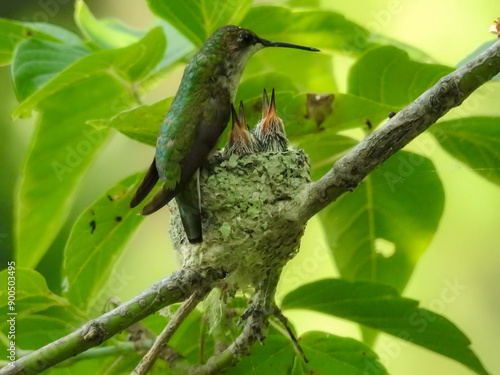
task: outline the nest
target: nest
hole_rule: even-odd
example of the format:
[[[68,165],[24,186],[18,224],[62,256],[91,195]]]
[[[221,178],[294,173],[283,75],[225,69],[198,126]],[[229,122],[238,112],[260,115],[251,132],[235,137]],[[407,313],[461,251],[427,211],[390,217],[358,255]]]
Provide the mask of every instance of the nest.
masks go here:
[[[174,247],[180,256],[183,267],[195,269],[201,272],[205,269],[222,269],[228,274],[226,280],[230,289],[234,290],[257,286],[259,282],[276,271],[280,272],[285,263],[295,255],[298,250],[305,226],[303,222],[293,221],[293,215],[285,215],[283,211],[293,209],[297,194],[311,181],[309,159],[303,150],[294,150],[290,149],[284,152],[267,153],[258,153],[241,156],[234,155],[229,158],[222,158],[216,155],[211,161],[211,165],[200,173],[200,182],[202,205],[203,242],[198,244],[190,244],[186,237],[175,202],[171,204],[171,221],[170,232]]]

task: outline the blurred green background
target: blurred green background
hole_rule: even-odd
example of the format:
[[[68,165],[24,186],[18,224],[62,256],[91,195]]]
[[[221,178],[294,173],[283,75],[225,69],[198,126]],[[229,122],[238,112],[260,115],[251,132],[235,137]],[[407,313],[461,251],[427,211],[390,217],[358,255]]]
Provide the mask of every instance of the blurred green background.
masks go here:
[[[446,195],[445,211],[437,234],[419,263],[404,295],[421,301],[422,306],[444,315],[457,324],[471,339],[474,350],[492,374],[500,373],[498,350],[500,346],[500,257],[498,253],[500,234],[500,189],[439,150],[431,148],[424,153],[433,159],[444,184]],[[500,15],[499,0],[445,0],[438,2],[434,0],[360,0],[340,1],[322,0],[320,6],[339,12],[370,30],[385,35],[421,49],[439,63],[453,66],[483,43],[494,38],[487,31],[493,20]],[[60,256],[71,225],[81,211],[107,189],[123,178],[148,166],[155,150],[117,133],[103,150],[86,176],[67,224],[37,269],[45,275],[51,289],[60,291]],[[33,119],[11,121],[10,116],[17,104],[7,66],[0,69],[0,269],[13,252],[12,221],[15,192],[23,162],[33,132]],[[129,282],[114,288],[114,293],[125,301],[178,267],[168,237],[168,210],[162,210],[145,220],[128,245],[116,269],[116,274],[126,275]],[[382,334],[374,347],[391,374],[470,374],[469,370],[450,360]],[[338,275],[327,249],[319,225],[313,219],[309,225],[299,254],[286,269],[280,282],[279,295],[305,282]],[[74,1],[0,0],[0,16],[19,20],[52,22],[76,30],[72,17]],[[136,28],[149,28],[154,17],[142,0],[95,0],[86,2],[97,17],[115,17]],[[451,112],[448,118],[474,115],[500,115],[500,83],[494,83],[474,94],[462,107]],[[300,332],[317,329],[360,338],[356,325],[306,312],[289,312],[290,317]],[[177,69],[168,75],[163,83],[146,97],[147,103],[174,95],[183,70]],[[335,57],[336,77],[341,91],[345,89],[347,70],[353,61],[347,57]],[[421,152],[425,134],[409,146],[409,150]],[[290,0],[295,5],[318,3],[318,1]],[[259,3],[277,4],[286,1],[255,1]]]

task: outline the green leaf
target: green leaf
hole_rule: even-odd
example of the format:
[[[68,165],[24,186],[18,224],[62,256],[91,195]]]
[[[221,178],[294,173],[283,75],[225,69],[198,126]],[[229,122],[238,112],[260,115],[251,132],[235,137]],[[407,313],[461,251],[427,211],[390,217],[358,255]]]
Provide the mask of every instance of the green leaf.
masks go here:
[[[308,332],[300,337],[299,342],[306,355],[309,360],[308,364],[303,363],[302,359],[297,357],[295,361],[294,370],[294,374],[304,374],[327,375],[331,374],[354,375],[379,375],[388,374],[384,368],[378,361],[378,356],[370,349],[365,345],[351,338],[345,338],[321,332]]]
[[[82,355],[65,360],[63,365],[55,366],[51,367],[43,372],[44,375],[86,375],[90,374],[99,375],[107,375],[111,374],[116,375],[129,375],[135,366],[141,359],[137,351],[136,353],[126,353],[119,355],[105,357],[85,358],[85,360],[80,359]],[[152,371],[148,374],[155,375],[160,375]],[[161,375],[169,375],[172,373],[165,373]]]
[[[163,120],[169,108],[173,98],[167,98],[151,105],[142,105],[123,112],[109,119],[92,120],[88,123],[97,129],[114,128],[127,136],[138,141],[152,146],[156,146],[156,140]]]
[[[290,76],[279,73],[265,73],[265,74],[254,76],[242,81],[238,88],[237,94],[235,102],[239,102],[240,100],[247,101],[258,100],[262,101],[263,88],[267,90],[269,97],[273,88],[274,88],[276,93],[276,100],[279,100],[281,95],[288,94],[294,94],[298,93],[298,89]],[[259,113],[262,111],[259,107]]]
[[[256,344],[252,346],[249,356],[243,357],[239,363],[234,367],[225,372],[230,375],[263,374],[288,374],[293,364],[295,355],[293,346],[288,338],[271,330],[263,345]]]
[[[331,249],[341,275],[350,281],[365,280],[387,283],[402,292],[418,260],[430,242],[438,226],[444,208],[444,194],[443,187],[432,162],[423,156],[407,152],[398,152],[368,176],[362,184],[352,193],[341,197],[334,203],[319,214]]]
[[[15,52],[15,56],[12,65],[12,74],[17,97],[20,102],[24,100],[29,96],[43,87],[49,81],[74,62],[90,53],[88,49],[82,45],[68,45],[34,39],[29,39],[20,43]]]
[[[195,309],[184,321],[183,323],[176,332],[169,343],[171,346],[180,352],[192,363],[197,363],[199,359],[200,343],[201,335],[205,335],[205,355],[213,352],[213,341],[208,339],[208,333],[204,326],[205,332],[202,328],[203,324],[202,321],[203,317],[201,312]],[[159,330],[163,330],[164,326]]]
[[[21,268],[16,268],[14,272],[5,269],[0,272],[0,279],[1,283],[0,290],[0,310],[3,316],[10,312],[17,312],[19,316],[37,311],[37,305],[43,305],[42,309],[61,304],[62,299],[50,291],[43,276],[37,272],[33,270]],[[8,285],[15,287],[15,305],[14,310],[8,308],[7,289]],[[12,282],[12,277],[15,277],[15,283]]]
[[[165,310],[161,310],[161,314],[153,314],[148,316],[141,321],[145,326],[155,334],[158,335],[163,331],[169,320],[169,318],[165,316],[165,311],[174,307],[172,306],[177,306],[180,304],[175,304],[165,308]],[[199,311],[194,310],[192,314],[195,314]],[[189,313],[187,320],[191,315]],[[181,325],[179,329],[183,326]]]
[[[293,11],[283,7],[271,6],[259,6],[251,9],[241,23],[242,27],[250,29],[261,37],[271,40],[289,42],[329,50],[359,53],[371,46],[368,40],[369,32],[364,28],[348,20],[343,16],[335,12],[319,10]],[[297,55],[302,52],[296,51]]]
[[[146,75],[158,62],[162,57],[165,40],[161,28],[154,29],[138,43],[122,49],[104,51],[92,54],[77,61],[30,96],[18,108],[16,114],[29,112],[36,107],[41,113],[33,141],[24,166],[16,215],[17,226],[16,230],[17,250],[16,258],[21,266],[32,267],[36,265],[54,239],[65,219],[77,186],[93,157],[107,136],[107,131],[100,132],[87,126],[86,122],[92,119],[108,118],[128,107],[132,99],[134,81]]]
[[[31,27],[29,27],[23,23],[0,18],[0,66],[8,65],[9,64],[14,50],[17,45],[24,40],[32,38],[40,40],[47,40],[55,42],[59,40],[43,32],[40,32]]]
[[[250,77],[267,73],[276,74],[282,74],[291,78],[295,86],[302,92],[332,92],[336,90],[336,85],[333,74],[333,67],[332,56],[319,53],[299,53],[295,50],[282,48],[270,48],[266,50],[258,53],[251,58],[245,70],[243,80]]]
[[[165,52],[161,60],[148,77],[148,80],[157,81],[159,77],[160,77],[167,72],[180,61],[184,59],[194,51],[194,45],[175,28],[167,22],[161,19],[157,24],[162,28],[168,42]]]
[[[75,21],[80,30],[88,40],[94,43],[98,46],[104,49],[121,48],[137,42],[144,34],[144,32],[130,29],[125,25],[115,20],[110,19],[106,20],[98,20],[90,11],[88,7],[83,0],[77,0],[75,7]]]
[[[500,185],[500,117],[471,117],[441,122],[430,128],[430,132],[447,152],[452,156],[464,163],[477,173],[495,184]]]
[[[33,23],[31,22],[26,24],[28,27],[38,32],[46,35],[48,37],[40,38],[35,35],[34,38],[42,40],[55,41],[68,45],[79,45],[83,47],[84,43],[78,35],[71,31],[63,27],[54,24],[46,23]]]
[[[16,46],[23,41],[33,39],[41,41],[45,41],[61,43],[68,45],[78,45],[83,46],[81,39],[75,34],[70,31],[58,26],[45,23],[26,23],[0,18],[0,66],[9,64]]]
[[[368,128],[367,121],[375,126],[382,121],[388,118],[388,114],[393,110],[393,107],[364,98],[348,94],[334,94],[331,111],[321,124],[321,129],[331,129],[337,132],[343,130],[358,127]],[[307,102],[307,106],[311,107],[314,102],[312,97]]]
[[[370,40],[374,45],[381,46],[391,46],[396,47],[408,53],[409,58],[412,60],[423,63],[433,63],[435,64],[439,62],[425,52],[412,45],[404,43],[400,40],[393,38],[389,36],[380,34],[372,33],[370,36]]]
[[[17,321],[16,328],[16,344],[24,350],[36,350],[74,331],[82,326],[87,321],[78,315],[75,315],[74,310],[67,302],[65,305],[54,306],[31,314],[20,317],[16,317]]]
[[[20,116],[28,114],[40,103],[56,93],[86,80],[91,79],[99,75],[105,75],[111,77],[122,84],[122,86],[135,95],[133,84],[141,79],[149,73],[158,63],[162,58],[166,43],[164,35],[161,28],[155,28],[149,32],[146,36],[137,43],[125,48],[113,50],[107,50],[94,53],[79,60],[46,84],[43,89],[36,92],[26,99],[14,112],[14,116]]]
[[[357,144],[357,141],[351,138],[345,136],[323,132],[323,133],[312,134],[298,139],[299,141],[298,148],[306,151],[310,159],[313,180],[317,180],[323,176],[333,165],[340,158],[351,148]]]
[[[292,7],[320,7],[320,0],[288,0],[288,5]]]
[[[149,6],[153,12],[170,23],[180,31],[197,46],[201,46],[212,33],[219,27],[229,24],[238,24],[243,18],[250,8],[252,0],[213,0],[209,1],[199,0],[167,1],[169,0],[148,0]]]
[[[411,102],[427,89],[432,86],[443,76],[452,72],[452,68],[441,65],[419,63],[411,60],[406,52],[391,46],[386,46],[370,50],[363,54],[350,70],[348,82],[348,93],[396,107],[401,107]]]
[[[23,168],[23,178],[19,189],[16,210],[16,234],[17,246],[16,259],[21,266],[34,267],[39,261],[57,234],[67,215],[77,187],[94,156],[110,132],[93,130],[84,124],[91,118],[100,118],[113,115],[116,106],[129,104],[131,99],[121,83],[106,75],[92,77],[53,94],[40,108],[41,114],[37,123],[34,137]]]
[[[143,177],[142,173],[128,177],[119,183],[108,191],[86,210],[81,215],[76,222],[72,230],[64,252],[64,258],[63,273],[69,286],[65,294],[66,298],[83,311],[89,311],[96,302],[102,289],[111,274],[112,269],[121,253],[124,245],[134,230],[142,220],[142,216],[138,215],[136,210],[130,209],[129,204],[131,199]],[[102,305],[96,307],[102,310]]]
[[[386,285],[366,282],[350,282],[340,279],[326,279],[305,285],[293,291],[284,297],[282,305],[283,309],[308,309],[350,320],[384,332],[423,347],[457,361],[463,364],[479,374],[487,374],[480,361],[470,348],[470,341],[454,324],[445,318],[428,310],[418,308],[418,302],[402,297],[392,288]],[[452,284],[450,288],[452,293],[460,293],[460,286]]]
[[[43,276],[31,269],[16,268],[15,273],[15,303],[12,307],[8,305],[7,293],[8,277],[12,277],[7,270],[0,271],[0,281],[2,286],[0,290],[0,312],[3,316],[10,317],[9,313],[16,313],[16,344],[24,350],[37,349],[83,325],[85,317],[82,312],[72,306],[67,300],[52,293],[48,288]],[[7,321],[5,320],[0,323],[1,332],[7,332]]]

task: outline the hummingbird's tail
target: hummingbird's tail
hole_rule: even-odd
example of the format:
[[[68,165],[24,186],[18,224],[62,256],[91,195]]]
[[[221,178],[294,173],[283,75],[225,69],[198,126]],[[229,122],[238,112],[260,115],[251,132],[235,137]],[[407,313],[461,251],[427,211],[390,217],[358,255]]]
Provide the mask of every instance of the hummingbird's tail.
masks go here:
[[[171,201],[174,197],[178,196],[176,199],[182,221],[188,240],[192,243],[198,243],[202,241],[201,217],[199,202],[199,191],[191,186],[180,183],[173,189],[166,189],[163,186],[146,205],[141,210],[141,215],[149,215],[159,210]],[[133,197],[130,203],[130,207],[133,208],[140,204],[147,196],[160,178],[156,166],[156,159],[154,159],[144,178]],[[198,181],[194,177],[191,181]]]
[[[187,237],[190,243],[198,243],[202,242],[202,227],[201,212],[198,197],[199,192],[195,187],[194,181],[192,181],[189,186],[181,191],[176,197],[176,201],[183,226]]]
[[[148,203],[143,208],[141,212],[142,215],[148,215],[153,213],[160,209],[168,203],[175,197],[179,211],[180,217],[188,239],[190,243],[197,243],[202,242],[202,234],[201,213],[199,203],[199,192],[196,186],[196,178],[193,178],[186,187],[179,183],[173,190],[168,190],[162,187]]]
[[[133,197],[130,203],[130,207],[133,208],[142,202],[153,188],[158,180],[159,176],[156,166],[156,158],[154,158],[153,161],[144,178]]]

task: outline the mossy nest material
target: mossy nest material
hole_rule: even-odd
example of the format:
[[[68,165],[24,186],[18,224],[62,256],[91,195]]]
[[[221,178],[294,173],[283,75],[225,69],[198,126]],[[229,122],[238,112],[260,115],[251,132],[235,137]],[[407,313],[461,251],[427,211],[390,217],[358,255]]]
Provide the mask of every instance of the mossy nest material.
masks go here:
[[[199,270],[210,268],[223,269],[228,273],[227,282],[237,288],[255,286],[272,271],[280,271],[284,264],[296,254],[306,224],[292,220],[293,215],[284,215],[283,209],[293,210],[293,202],[304,186],[311,181],[309,159],[303,150],[289,150],[285,152],[271,153],[261,153],[238,156],[234,155],[227,159],[214,158],[210,167],[201,171],[200,178],[202,205],[203,242],[199,244],[190,244],[187,239],[175,203],[171,204],[172,213],[170,234],[176,250],[181,256],[183,266]]]

